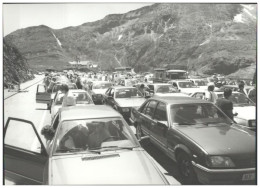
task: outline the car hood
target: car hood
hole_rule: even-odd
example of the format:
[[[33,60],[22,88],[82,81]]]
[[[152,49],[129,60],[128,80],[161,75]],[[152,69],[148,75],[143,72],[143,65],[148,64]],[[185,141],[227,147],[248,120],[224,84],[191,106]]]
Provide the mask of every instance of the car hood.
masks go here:
[[[138,107],[142,105],[146,100],[145,98],[124,98],[120,99],[122,98],[119,99],[115,98],[116,103],[121,107]]]
[[[188,97],[188,95],[183,93],[155,93],[154,96],[168,97],[175,96],[184,96]]]
[[[234,105],[233,109],[233,113],[237,113],[236,112],[238,113],[237,118],[239,118],[247,120],[255,120],[256,118],[256,107],[254,106],[247,106],[241,107],[237,106],[235,107]]]
[[[210,155],[223,155],[247,153],[251,153],[255,152],[255,144],[256,140],[253,132],[241,129],[236,125],[228,126],[218,124],[214,126],[213,125],[207,126],[204,125],[198,126],[195,125],[189,126],[178,127],[178,131],[179,131],[187,137],[189,137],[194,142],[201,147]]]
[[[93,90],[94,94],[100,94],[104,95],[107,90],[108,89],[93,89],[92,92]]]
[[[189,94],[192,93],[201,91],[201,88],[197,87],[199,88],[180,88],[180,92],[183,93]]]
[[[104,152],[104,154],[98,155],[94,154],[86,155],[76,155],[64,156],[52,158],[52,167],[50,172],[50,176],[52,179],[49,183],[56,185],[73,185],[77,184],[94,185],[99,185],[118,184],[125,185],[134,184],[138,185],[143,184],[147,185],[154,184],[160,185],[165,184],[165,180],[163,176],[159,170],[155,167],[153,162],[143,150],[139,151],[129,151],[119,152],[118,150],[113,152]]]

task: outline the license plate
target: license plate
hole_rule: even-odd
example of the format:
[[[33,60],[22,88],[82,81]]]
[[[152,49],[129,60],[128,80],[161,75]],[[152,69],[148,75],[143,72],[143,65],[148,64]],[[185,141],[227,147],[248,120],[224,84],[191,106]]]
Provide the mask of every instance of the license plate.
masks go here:
[[[242,179],[243,181],[250,180],[254,180],[255,178],[255,173],[251,173],[247,174],[243,174]]]

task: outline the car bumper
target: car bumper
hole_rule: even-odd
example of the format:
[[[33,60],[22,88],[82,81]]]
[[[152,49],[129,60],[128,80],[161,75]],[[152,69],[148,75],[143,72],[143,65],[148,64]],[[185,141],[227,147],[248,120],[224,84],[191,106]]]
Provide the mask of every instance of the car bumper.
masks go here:
[[[230,184],[234,184],[232,185],[239,184],[256,184],[256,180],[255,178],[256,176],[256,172],[255,168],[237,169],[209,169],[199,164],[197,164],[193,161],[192,160],[192,164],[197,175],[199,181],[204,184]],[[244,174],[254,174],[254,179],[246,180],[242,180],[243,176],[247,176]]]

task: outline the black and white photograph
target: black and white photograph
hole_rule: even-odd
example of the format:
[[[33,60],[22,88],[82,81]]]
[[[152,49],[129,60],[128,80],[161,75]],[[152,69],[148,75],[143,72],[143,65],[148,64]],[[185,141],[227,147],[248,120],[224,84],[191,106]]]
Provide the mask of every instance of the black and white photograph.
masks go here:
[[[22,1],[14,2],[6,0],[2,5],[2,48],[3,140],[2,151],[3,185],[53,185],[118,186],[207,185],[257,185],[257,43],[257,2],[147,2],[93,2],[50,2]]]

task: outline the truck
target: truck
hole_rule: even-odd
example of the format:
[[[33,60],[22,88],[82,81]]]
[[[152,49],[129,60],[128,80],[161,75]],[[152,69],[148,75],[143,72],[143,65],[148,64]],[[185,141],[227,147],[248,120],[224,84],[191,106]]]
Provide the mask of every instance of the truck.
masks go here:
[[[167,67],[159,68],[155,68],[154,71],[154,83],[166,83],[171,80],[186,79],[188,79],[188,75],[187,66],[179,65],[168,65]]]

